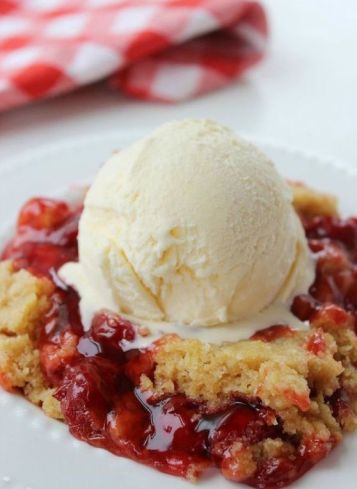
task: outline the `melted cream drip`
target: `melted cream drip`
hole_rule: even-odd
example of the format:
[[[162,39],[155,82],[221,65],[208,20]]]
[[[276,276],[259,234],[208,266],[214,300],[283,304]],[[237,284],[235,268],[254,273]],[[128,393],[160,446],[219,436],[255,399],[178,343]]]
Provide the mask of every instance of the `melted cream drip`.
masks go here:
[[[308,324],[301,321],[291,313],[286,303],[275,303],[259,313],[246,319],[230,323],[205,327],[185,325],[160,321],[139,320],[132,316],[120,313],[123,318],[127,319],[139,328],[146,327],[150,333],[146,336],[137,335],[135,342],[131,343],[133,348],[144,348],[165,334],[176,334],[183,338],[194,338],[206,343],[219,344],[244,340],[249,338],[257,332],[267,327],[278,324],[285,324],[296,330],[308,330]],[[87,293],[81,296],[80,308],[82,321],[85,329],[89,330],[94,314],[103,309],[116,312],[117,308],[115,303],[104,298],[107,294],[100,295],[100,291],[92,287],[88,288],[88,283],[78,263],[68,263],[60,270],[60,278],[66,283],[70,285],[74,284],[79,292],[85,288]],[[308,284],[303,284],[301,292],[305,292],[311,281],[311,276]],[[291,296],[290,305],[293,298]]]

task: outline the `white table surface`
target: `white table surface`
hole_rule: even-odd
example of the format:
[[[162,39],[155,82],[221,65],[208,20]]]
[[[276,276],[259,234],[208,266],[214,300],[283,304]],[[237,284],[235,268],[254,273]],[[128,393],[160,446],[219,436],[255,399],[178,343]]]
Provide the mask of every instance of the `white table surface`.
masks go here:
[[[101,132],[110,129],[157,125],[168,120],[185,117],[212,117],[237,129],[242,133],[304,149],[325,156],[334,157],[348,164],[357,165],[357,4],[356,0],[265,0],[271,23],[271,41],[268,54],[264,62],[254,69],[242,80],[212,94],[177,105],[168,105],[142,102],[127,98],[100,85],[83,89],[71,94],[0,114],[0,165],[23,150],[68,137]]]

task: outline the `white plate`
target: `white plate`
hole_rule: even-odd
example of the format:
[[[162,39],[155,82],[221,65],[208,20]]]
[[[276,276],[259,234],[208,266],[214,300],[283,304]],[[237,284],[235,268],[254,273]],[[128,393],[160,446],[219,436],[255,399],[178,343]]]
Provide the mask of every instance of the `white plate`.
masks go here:
[[[77,441],[68,433],[65,425],[48,418],[38,409],[20,397],[0,391],[0,488],[15,489],[164,489],[192,489],[192,484],[180,479],[165,475],[123,458],[116,457],[107,452]],[[124,146],[140,135],[143,131],[118,132],[68,141],[29,152],[0,166],[0,239],[4,240],[6,229],[13,224],[19,208],[27,198],[37,195],[63,196],[73,183],[89,181],[101,163],[105,161],[113,149]],[[333,162],[327,162],[294,150],[290,150],[265,143],[258,143],[275,161],[281,173],[288,178],[303,180],[318,188],[333,192],[340,197],[342,213],[346,215],[356,213],[357,171]],[[290,487],[304,489],[312,489],[313,487],[355,489],[357,478],[357,436],[350,436],[331,456]],[[227,482],[215,471],[211,471],[198,486],[207,489],[225,489],[243,486]]]

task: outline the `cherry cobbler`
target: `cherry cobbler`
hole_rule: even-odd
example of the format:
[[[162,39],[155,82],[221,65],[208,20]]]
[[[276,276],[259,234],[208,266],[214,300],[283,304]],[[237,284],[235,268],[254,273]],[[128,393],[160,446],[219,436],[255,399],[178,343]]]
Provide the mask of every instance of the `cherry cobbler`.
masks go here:
[[[68,424],[71,433],[79,439],[171,474],[195,481],[209,466],[217,466],[227,479],[259,488],[279,488],[293,482],[327,455],[341,440],[343,432],[353,431],[357,424],[357,218],[342,219],[338,215],[334,198],[311,190],[302,184],[291,184],[294,194],[294,205],[302,221],[310,248],[316,260],[316,276],[308,294],[296,296],[291,310],[300,320],[309,322],[309,330],[296,331],[287,324],[273,324],[247,340],[216,345],[171,334],[163,336],[148,347],[139,349],[134,345],[136,336],[145,333],[120,316],[104,309],[96,314],[88,331],[84,331],[79,313],[77,293],[58,278],[57,271],[64,263],[77,260],[77,230],[82,208],[49,199],[32,199],[21,209],[14,237],[2,253],[0,267],[0,384],[8,391],[22,393],[47,414]]]

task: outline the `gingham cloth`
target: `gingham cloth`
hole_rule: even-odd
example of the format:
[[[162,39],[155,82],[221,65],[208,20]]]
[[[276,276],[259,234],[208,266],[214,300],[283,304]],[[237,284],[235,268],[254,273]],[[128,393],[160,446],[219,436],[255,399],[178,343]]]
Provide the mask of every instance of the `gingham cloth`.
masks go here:
[[[241,0],[11,0],[0,0],[0,110],[69,91],[78,87],[109,77],[111,86],[137,97],[172,102],[192,97],[222,86],[238,76],[263,56],[267,35],[267,23],[264,11],[258,2]]]

